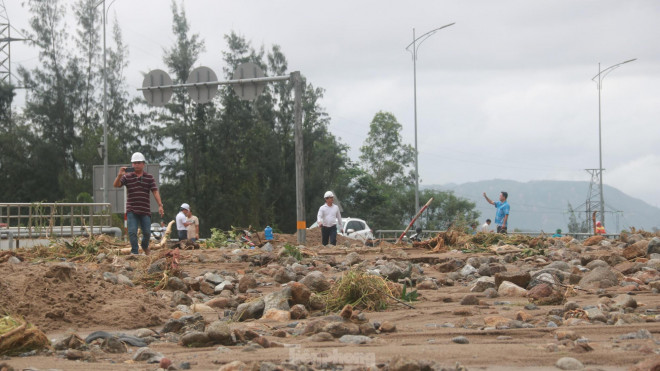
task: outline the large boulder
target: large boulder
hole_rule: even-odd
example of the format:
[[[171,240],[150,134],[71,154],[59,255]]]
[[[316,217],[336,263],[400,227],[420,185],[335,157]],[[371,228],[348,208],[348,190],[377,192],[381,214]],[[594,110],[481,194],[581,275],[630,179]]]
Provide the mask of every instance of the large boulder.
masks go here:
[[[527,294],[527,290],[511,282],[507,281],[503,281],[498,288],[498,292],[499,296],[508,297],[523,297]]]
[[[495,277],[495,288],[497,288],[503,283],[501,282],[507,281],[515,284],[520,287],[526,288],[531,281],[531,277],[530,272],[527,271],[523,272],[503,272],[495,274],[494,279]]]
[[[617,275],[613,271],[606,267],[598,267],[593,270],[594,271],[588,272],[579,282],[580,287],[602,288],[606,288],[618,285],[619,281]]]
[[[307,287],[314,292],[323,292],[329,290],[332,284],[325,277],[322,272],[318,271],[313,271],[308,274],[302,279],[299,282],[303,284]]]
[[[650,242],[646,240],[641,240],[624,248],[623,253],[624,258],[628,260],[632,260],[639,257],[643,257],[647,255],[647,248]]]
[[[213,322],[207,326],[205,332],[210,340],[216,344],[229,345],[233,344],[231,328],[229,326],[226,322],[217,320]]]
[[[264,311],[265,303],[264,298],[261,298],[245,303],[240,304],[237,308],[235,316],[235,320],[241,321],[243,320],[260,318]]]
[[[311,291],[308,287],[303,284],[299,282],[294,282],[290,285],[291,293],[291,298],[290,302],[292,305],[301,304],[305,306],[309,304],[309,302],[311,295]]]
[[[270,293],[263,298],[264,302],[264,313],[271,309],[275,309],[287,311],[290,309],[289,302],[291,298],[291,287],[287,287],[282,290]]]
[[[252,288],[256,288],[258,284],[256,280],[253,275],[247,274],[239,279],[238,290],[240,293],[244,293],[248,291],[247,290]]]
[[[656,253],[660,253],[660,238],[658,237],[654,237],[654,238],[650,240],[647,246],[647,253],[648,255]]]

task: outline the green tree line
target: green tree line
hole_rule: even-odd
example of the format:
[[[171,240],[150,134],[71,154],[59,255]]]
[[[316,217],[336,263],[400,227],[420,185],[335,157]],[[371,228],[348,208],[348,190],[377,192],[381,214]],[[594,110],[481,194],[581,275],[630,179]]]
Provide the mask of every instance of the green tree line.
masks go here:
[[[282,232],[295,232],[296,222],[293,87],[289,82],[270,83],[254,103],[240,100],[231,87],[220,86],[217,97],[207,104],[193,103],[185,90],[175,90],[172,100],[162,108],[148,107],[145,101],[128,90],[124,73],[130,57],[117,22],[112,27],[111,45],[107,48],[108,116],[108,163],[113,164],[127,163],[135,150],[144,153],[149,162],[161,164],[161,191],[168,221],[173,219],[181,203],[188,202],[200,220],[202,237],[212,228],[228,229],[232,226],[263,228],[266,224]],[[29,35],[42,63],[34,69],[20,68],[18,74],[28,88],[24,109],[11,115],[10,106],[15,93],[13,86],[0,86],[0,182],[0,200],[8,202],[63,201],[88,201],[92,190],[92,167],[103,162],[96,151],[103,138],[101,16],[96,0],[77,0],[72,7],[76,25],[74,33],[64,25],[68,3],[60,0],[29,0],[25,3],[31,14]],[[303,121],[306,221],[313,224],[325,190],[332,190],[339,196],[346,215],[364,218],[376,229],[402,229],[414,214],[414,149],[400,139],[401,125],[390,112],[375,113],[357,163],[348,158],[349,148],[329,131],[330,117],[322,105],[324,90],[306,79],[303,72]],[[194,66],[218,61],[200,61],[199,56],[205,49],[204,38],[192,31],[183,6],[171,2],[174,43],[163,51],[162,60],[175,83],[184,83]],[[226,48],[212,52],[225,66],[219,79],[230,79],[235,68],[246,61],[258,64],[269,77],[290,74],[287,60],[279,45],[255,47],[244,37],[233,32],[225,36]],[[425,190],[420,195],[421,200],[436,198],[421,222],[426,229],[444,228],[450,222],[475,220],[478,216],[473,204],[452,194]]]

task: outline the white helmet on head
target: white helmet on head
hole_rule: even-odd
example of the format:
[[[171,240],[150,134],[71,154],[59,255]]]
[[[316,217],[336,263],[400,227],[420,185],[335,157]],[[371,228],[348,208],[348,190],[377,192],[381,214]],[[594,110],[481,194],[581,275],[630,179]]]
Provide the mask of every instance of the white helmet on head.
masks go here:
[[[334,195],[332,191],[327,191],[324,195],[324,199],[326,198],[333,197],[334,199]]]
[[[139,152],[135,152],[132,156],[131,158],[131,162],[146,162],[146,160],[143,154]]]
[[[190,207],[187,203],[183,203],[180,208],[180,209],[184,210],[183,209],[189,210],[187,211],[190,211]]]

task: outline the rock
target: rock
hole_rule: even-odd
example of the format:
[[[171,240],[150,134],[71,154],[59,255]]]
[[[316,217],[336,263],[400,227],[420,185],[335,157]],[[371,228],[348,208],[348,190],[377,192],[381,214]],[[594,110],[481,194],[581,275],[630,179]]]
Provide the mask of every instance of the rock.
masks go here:
[[[531,276],[529,272],[525,271],[526,272],[503,272],[495,274],[495,288],[499,288],[500,285],[505,281],[511,282],[520,287],[525,288],[527,287],[531,280]]]
[[[507,281],[503,281],[500,285],[498,289],[498,295],[508,297],[523,297],[527,294],[527,290],[511,282]]]
[[[453,272],[459,269],[465,265],[465,263],[461,260],[456,259],[452,259],[448,261],[443,263],[438,264],[435,268],[440,272],[445,273]]]
[[[248,365],[243,362],[239,361],[233,361],[229,363],[222,366],[217,370],[219,371],[249,371],[252,369]]]
[[[176,291],[180,291],[184,292],[188,291],[188,288],[186,284],[179,278],[175,276],[171,277],[169,277],[167,281],[167,287],[169,290]]]
[[[200,291],[206,295],[214,295],[215,293],[215,285],[209,282],[205,281],[201,281],[199,284],[199,291]]]
[[[643,257],[647,255],[647,248],[650,242],[646,240],[642,240],[628,246],[624,249],[622,253],[624,258],[628,260],[632,260],[639,257]]]
[[[178,319],[173,319],[168,321],[163,327],[160,333],[167,333],[172,332],[180,334],[190,331],[204,331],[205,325],[204,317],[200,314],[190,315],[184,316]]]
[[[469,344],[469,340],[465,337],[463,336],[459,336],[451,339],[452,342],[459,344]]]
[[[554,334],[557,340],[566,340],[564,339],[572,340],[576,340],[580,337],[576,332],[572,330],[563,329],[559,329],[554,332]]]
[[[180,345],[187,347],[202,347],[211,346],[212,342],[207,333],[199,331],[192,331],[183,335],[180,340]]]
[[[322,272],[318,271],[314,271],[307,274],[302,280],[298,281],[308,287],[311,291],[319,293],[319,292],[323,292],[329,290],[331,286],[330,282],[326,279]]]
[[[543,298],[549,297],[555,293],[555,291],[551,285],[546,283],[542,283],[533,287],[528,291],[527,296],[528,298],[537,300]]]
[[[292,296],[290,287],[285,287],[284,289],[279,291],[273,292],[267,295],[263,298],[264,302],[264,313],[271,309],[276,309],[286,311],[288,312],[290,308],[289,304],[289,300]]]
[[[305,306],[309,304],[310,297],[311,295],[311,291],[308,287],[303,284],[299,282],[294,282],[290,284],[291,292],[291,297],[290,301],[292,305],[301,304]]]
[[[415,288],[418,290],[436,290],[439,288],[437,284],[434,280],[427,279],[418,283],[417,284]]]
[[[635,299],[631,296],[626,294],[622,294],[624,295],[619,295],[612,300],[614,301],[612,306],[615,308],[637,308],[637,303]]]
[[[508,324],[511,320],[507,318],[500,316],[488,316],[484,317],[484,322],[487,327],[493,327],[504,326]]]
[[[660,356],[656,355],[648,359],[643,360],[639,362],[629,369],[631,371],[653,371],[660,370]]]
[[[343,336],[339,338],[339,342],[349,344],[366,344],[372,342],[372,339],[367,336],[361,335],[343,335]]]
[[[154,262],[150,265],[147,271],[148,274],[160,273],[164,272],[167,266],[167,262],[165,258],[161,258]]]
[[[238,288],[239,293],[246,293],[248,289],[253,288],[255,288],[259,285],[253,275],[249,274],[245,274],[239,281]]]
[[[320,332],[309,338],[311,339],[308,340],[315,342],[323,342],[332,341],[335,339],[334,338],[330,333],[326,332]]]
[[[302,331],[302,335],[306,335],[315,334],[323,331],[324,327],[328,325],[328,321],[321,319],[316,319],[318,320],[313,320],[307,323],[303,329]]]
[[[589,270],[592,270],[598,267],[609,267],[609,264],[603,260],[597,259],[588,263],[586,266]]]
[[[231,306],[230,301],[231,300],[225,297],[216,297],[206,302],[205,304],[210,307],[220,309],[227,308]]]
[[[546,266],[545,269],[555,269],[560,270],[566,272],[571,272],[572,268],[569,265],[569,264],[564,261],[553,261],[553,262]]]
[[[216,313],[215,309],[205,304],[197,303],[190,305],[191,312],[194,313]]]
[[[192,304],[192,298],[191,298],[185,293],[181,291],[175,291],[172,296],[171,302],[176,306],[177,305],[186,305],[188,306]]]
[[[84,358],[84,352],[80,350],[74,349],[66,349],[64,354],[66,359],[71,360],[80,360]],[[15,369],[11,368],[10,369],[3,367],[7,364],[2,363],[4,364],[0,364],[0,370],[5,371],[5,370],[12,371]]]
[[[388,369],[390,371],[420,371],[421,369],[417,361],[405,358],[398,357],[393,359],[389,362]]]
[[[159,363],[159,368],[166,370],[172,365],[172,361],[168,358],[162,358]]]
[[[147,347],[138,348],[132,358],[133,361],[141,362],[154,363],[159,363],[163,358],[162,354],[151,349]]]
[[[310,315],[304,305],[300,304],[297,304],[292,307],[291,306],[290,314],[290,318],[293,319],[304,319],[306,318]]]
[[[330,333],[333,337],[338,338],[345,335],[358,335],[360,332],[359,326],[353,323],[347,322],[333,322],[328,324],[323,327],[322,331]]]
[[[396,330],[396,325],[389,321],[386,321],[382,322],[379,328],[379,329],[382,333],[386,333],[395,332]]]
[[[289,321],[291,318],[290,312],[287,310],[282,310],[274,308],[270,308],[270,309],[264,311],[264,313],[261,319],[279,322]]]
[[[366,322],[368,323],[361,323],[359,326],[361,335],[372,335],[376,333],[376,328],[374,324],[370,322]]]
[[[346,260],[345,261],[347,266],[351,266],[355,264],[357,264],[363,261],[363,260],[357,252],[351,252],[346,256]]]
[[[250,302],[241,304],[237,307],[235,317],[236,320],[241,321],[248,319],[260,318],[264,311],[265,305],[263,297]]]
[[[276,282],[282,284],[297,280],[296,279],[296,274],[293,270],[283,267],[279,269],[278,269],[273,278]]]
[[[409,277],[412,270],[412,266],[410,262],[406,267],[405,262],[397,262],[389,261],[384,264],[377,266],[382,276],[390,280],[395,282],[402,278]]]
[[[570,357],[562,357],[556,362],[555,366],[558,368],[562,370],[580,370],[584,368],[583,364],[581,362],[574,358]],[[593,236],[596,237],[603,237],[601,236]]]
[[[105,272],[104,271],[103,276],[104,281],[109,282],[113,284],[118,284],[118,280],[117,275],[111,272]]]
[[[227,323],[223,321],[215,321],[210,324],[206,328],[205,332],[209,339],[215,344],[229,345],[233,345],[234,343],[232,339],[232,333],[231,329]]]
[[[597,245],[606,238],[604,236],[596,235],[598,236],[593,236],[587,239],[583,242],[583,246],[593,246]]]
[[[477,305],[479,304],[479,300],[476,295],[467,295],[463,297],[460,303],[462,305]]]
[[[520,321],[527,322],[531,321],[533,319],[533,315],[530,314],[524,311],[518,311],[515,316],[516,320]]]
[[[102,350],[108,353],[117,354],[126,353],[127,349],[126,345],[115,336],[111,336],[104,339],[100,346]]]
[[[595,307],[590,307],[585,309],[585,311],[589,320],[594,321],[607,322],[607,318],[604,314],[599,308]]]
[[[484,296],[485,294],[486,298],[496,298],[499,296],[498,291],[494,288],[489,288],[484,291]]]
[[[478,272],[478,270],[472,266],[468,264],[463,267],[460,272],[461,276],[465,277],[479,273]]]
[[[492,277],[479,277],[481,278],[477,279],[475,283],[470,290],[472,292],[484,292],[486,289],[495,287],[495,279]]]
[[[658,237],[653,237],[649,242],[647,246],[647,255],[656,254],[656,253],[660,253],[660,238]]]
[[[117,274],[117,280],[118,284],[125,285],[123,286],[133,287],[135,286],[133,282],[126,276],[122,274]],[[187,286],[186,287],[184,283],[184,286],[181,288],[187,291]]]
[[[351,304],[346,304],[342,309],[339,314],[339,316],[343,318],[345,320],[350,320],[353,314],[353,308]]]
[[[606,267],[597,267],[592,271],[588,273],[580,280],[579,284],[581,287],[600,288],[606,288],[618,285],[619,280],[616,274]]]

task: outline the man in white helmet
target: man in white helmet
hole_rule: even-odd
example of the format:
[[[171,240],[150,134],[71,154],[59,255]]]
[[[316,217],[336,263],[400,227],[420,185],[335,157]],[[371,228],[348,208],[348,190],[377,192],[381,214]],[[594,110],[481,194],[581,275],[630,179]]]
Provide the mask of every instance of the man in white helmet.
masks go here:
[[[162,217],[164,214],[163,206],[155,179],[152,175],[144,171],[146,161],[144,157],[140,152],[135,152],[131,158],[132,168],[121,167],[117,176],[113,184],[114,187],[119,188],[125,186],[127,191],[126,208],[129,239],[131,244],[131,254],[139,254],[137,234],[138,225],[142,231],[142,235],[141,246],[146,255],[149,253],[149,243],[151,232],[151,222],[150,201],[149,192],[151,191],[159,206],[159,213]]]
[[[334,195],[331,191],[327,191],[324,196],[325,202],[319,209],[317,217],[317,222],[322,232],[322,243],[325,247],[329,242],[332,245],[336,245],[337,228],[339,227],[341,232],[342,221],[340,212],[338,206],[333,204],[334,200]]]
[[[177,230],[179,241],[183,241],[188,239],[187,227],[193,223],[186,220],[192,215],[190,210],[190,206],[186,203],[184,203],[180,206],[180,210],[175,219],[176,220]]]

